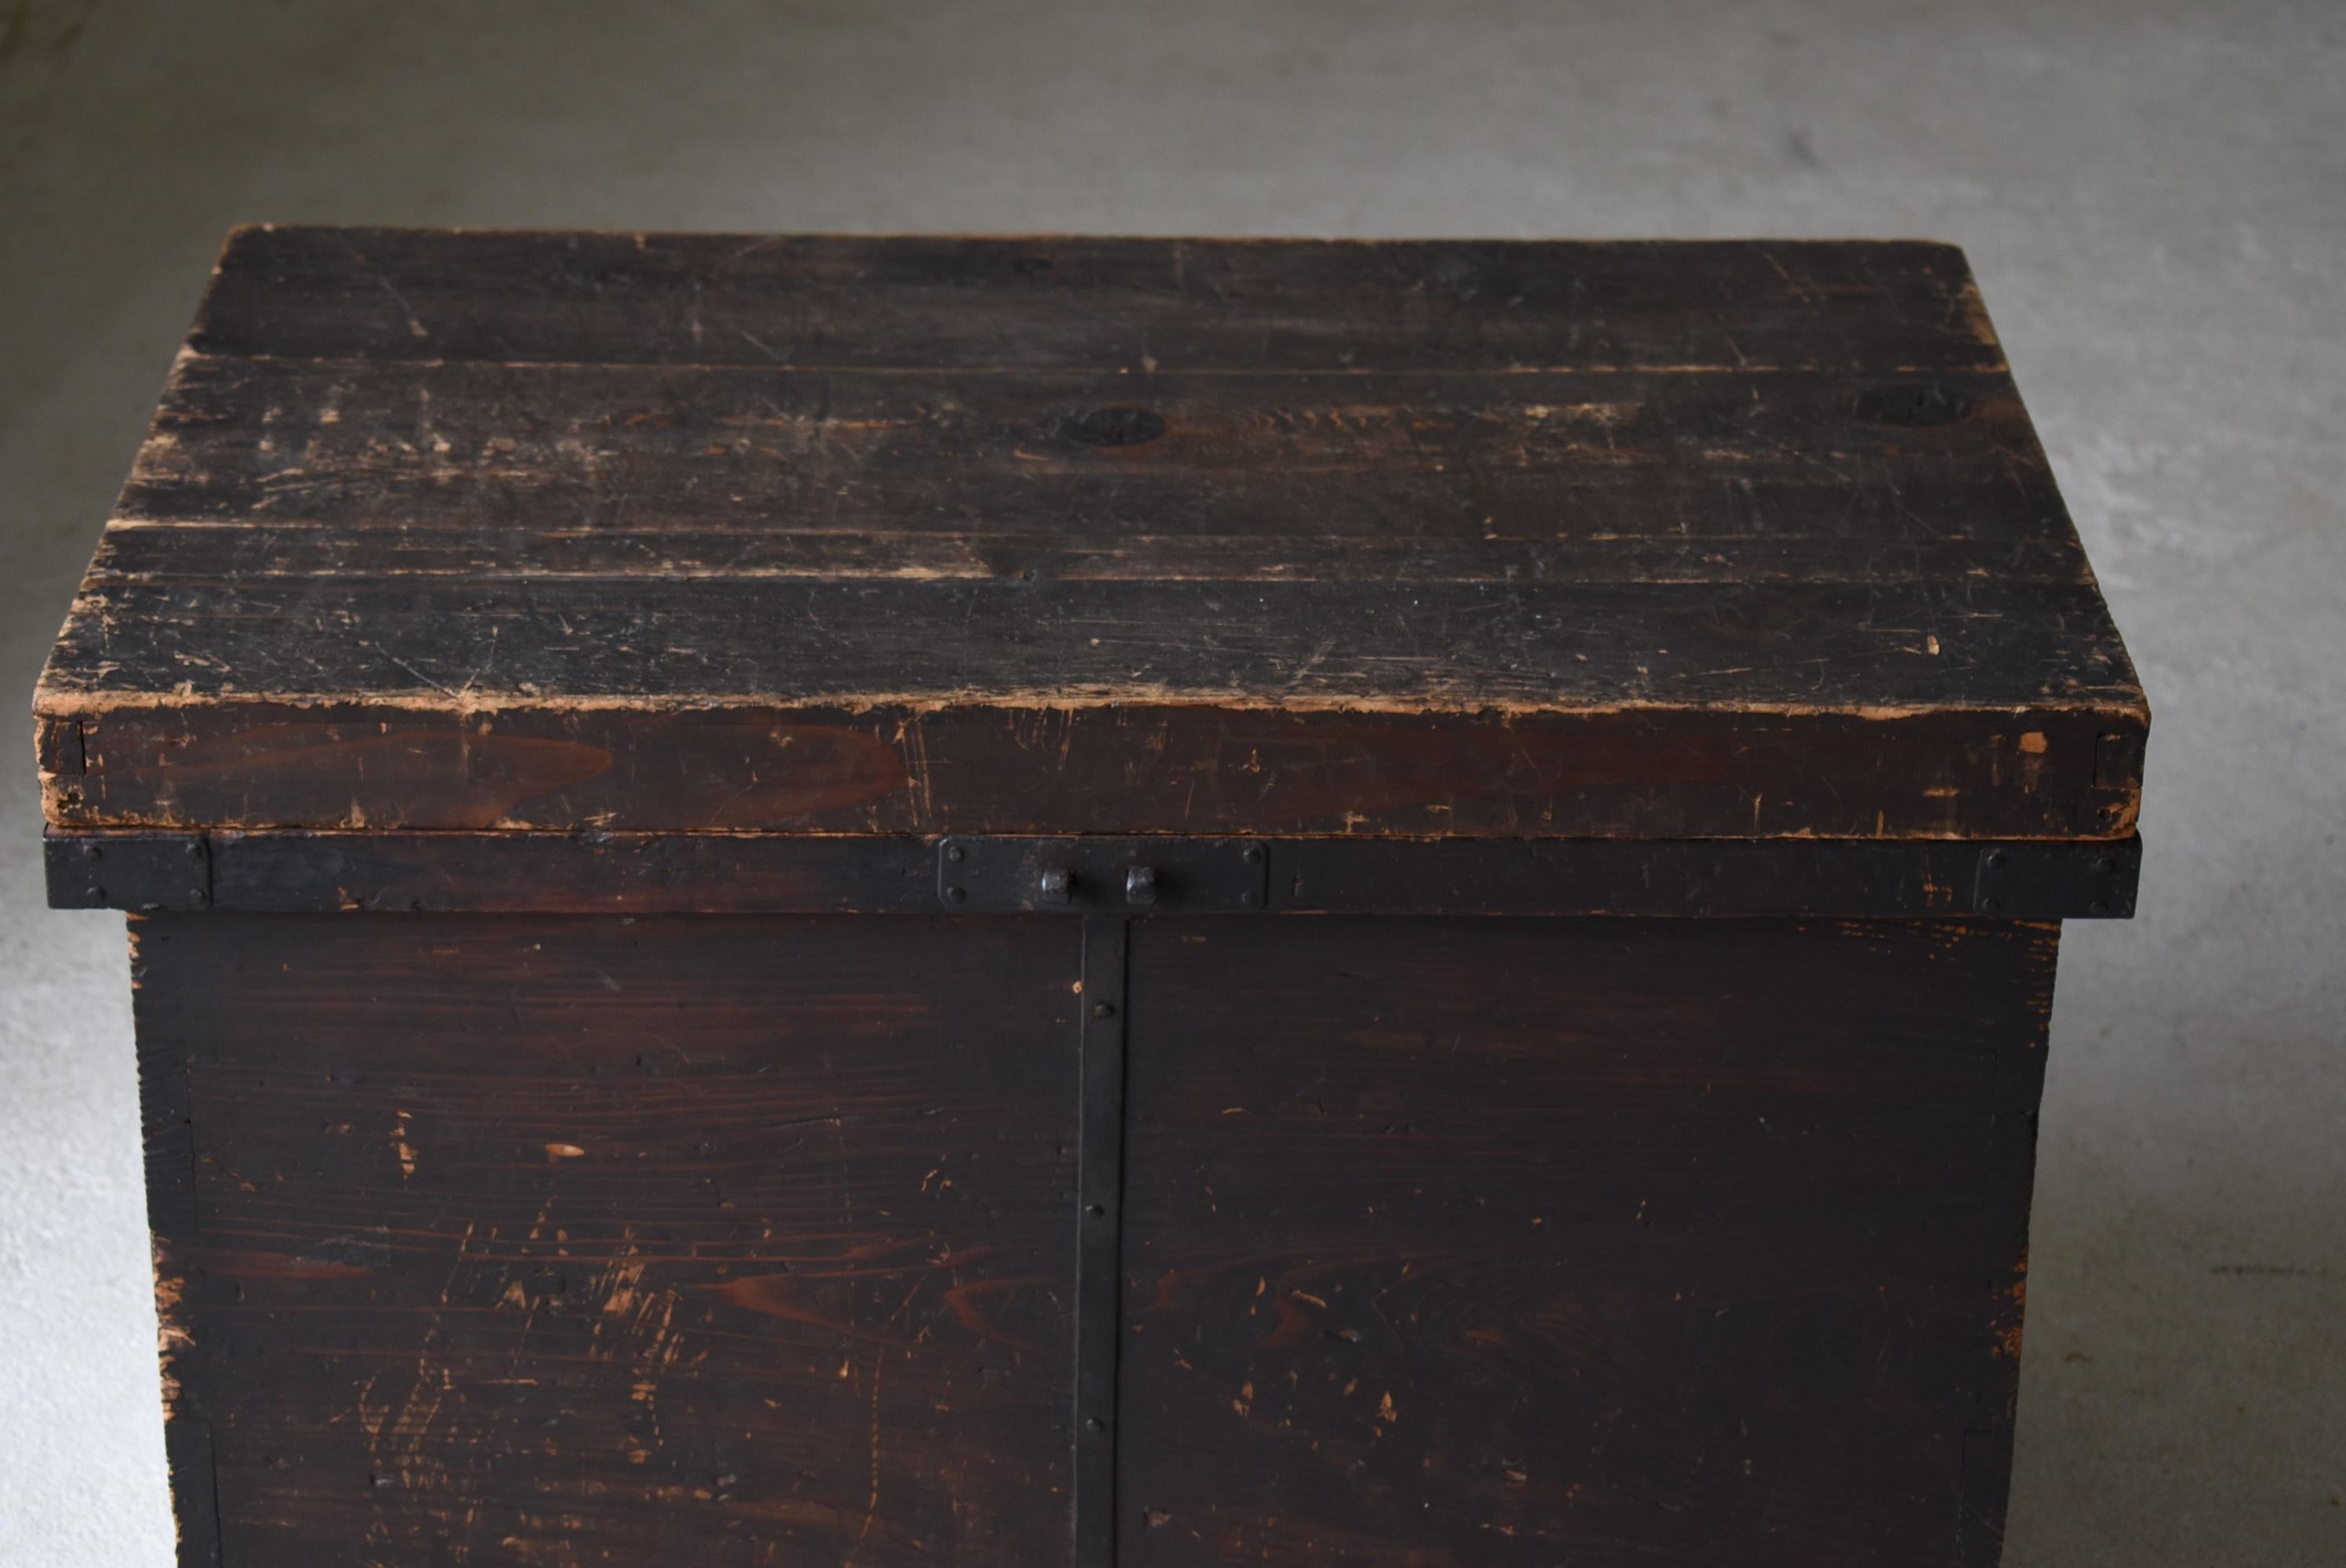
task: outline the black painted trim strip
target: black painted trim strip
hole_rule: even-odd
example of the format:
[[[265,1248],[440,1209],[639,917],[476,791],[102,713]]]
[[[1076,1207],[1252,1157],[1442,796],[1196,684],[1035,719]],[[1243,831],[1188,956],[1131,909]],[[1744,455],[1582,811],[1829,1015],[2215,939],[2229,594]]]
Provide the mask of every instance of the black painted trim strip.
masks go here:
[[[1117,1362],[1121,1315],[1120,1288],[1128,924],[1121,917],[1092,916],[1083,921],[1081,1023],[1073,1515],[1074,1561],[1078,1568],[1106,1568],[1115,1561]]]
[[[914,836],[686,835],[428,832],[51,833],[46,850],[53,907],[305,912],[351,911],[877,913],[1004,909],[1096,917],[1107,911],[1096,900],[949,902],[939,871],[942,840]],[[1564,916],[2076,919],[2129,917],[2134,911],[2140,839],[2080,840],[1265,839],[1239,891],[1211,903],[1235,917],[1255,912]],[[1119,909],[1119,916],[1183,909],[1176,871],[1201,841],[1168,836],[1069,840],[973,839],[1016,865],[1042,865],[1046,846],[1084,845],[1086,862],[1159,861],[1169,867],[1161,904]],[[1260,903],[1239,901],[1257,871],[1265,875]],[[1212,840],[1217,856],[1240,840]]]

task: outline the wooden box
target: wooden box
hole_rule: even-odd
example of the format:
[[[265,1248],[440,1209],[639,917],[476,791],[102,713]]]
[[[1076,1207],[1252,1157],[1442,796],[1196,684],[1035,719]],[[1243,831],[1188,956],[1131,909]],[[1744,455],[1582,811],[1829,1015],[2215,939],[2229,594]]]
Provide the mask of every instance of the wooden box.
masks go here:
[[[185,1564],[1522,1565],[1987,1564],[1998,1556],[2018,1370],[2032,1151],[2060,921],[2131,912],[2147,708],[1960,253],[1933,243],[1343,243],[252,230],[234,234],[36,697],[53,901],[130,910],[170,1467]]]

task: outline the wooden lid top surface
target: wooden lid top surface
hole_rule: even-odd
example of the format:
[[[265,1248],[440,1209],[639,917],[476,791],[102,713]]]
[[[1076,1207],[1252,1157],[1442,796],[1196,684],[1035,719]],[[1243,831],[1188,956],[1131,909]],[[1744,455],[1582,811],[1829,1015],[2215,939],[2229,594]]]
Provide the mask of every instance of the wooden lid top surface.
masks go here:
[[[255,229],[234,234],[36,697],[51,820],[61,826],[620,828],[661,830],[1341,832],[1514,836],[2102,837],[2132,829],[2147,708],[1960,252],[1925,242],[1382,242],[695,236]]]

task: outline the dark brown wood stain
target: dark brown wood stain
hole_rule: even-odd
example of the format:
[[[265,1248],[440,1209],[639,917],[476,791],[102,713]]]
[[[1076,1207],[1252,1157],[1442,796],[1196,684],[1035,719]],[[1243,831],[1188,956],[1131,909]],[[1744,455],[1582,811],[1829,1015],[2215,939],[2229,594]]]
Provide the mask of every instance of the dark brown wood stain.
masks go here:
[[[219,1561],[246,1565],[406,1563],[1043,1563],[1068,1562],[1077,1069],[1074,926],[1034,920],[671,920],[209,915],[138,921],[137,1001],[173,1461],[183,1532],[214,1530]]]
[[[881,368],[1242,370],[1260,373],[1552,368],[2001,371],[2004,360],[1959,249],[1933,242],[1423,242],[574,233],[258,228],[234,232],[189,341],[205,354],[333,359]]]
[[[530,233],[253,228],[234,232],[35,698],[53,899],[128,910],[172,1493],[187,1568],[551,1565],[1530,1568],[1991,1568],[2002,1544],[2056,921],[2131,913],[2148,709],[1960,251],[1931,242],[1406,242]]]
[[[65,826],[1021,832],[1327,832],[1507,837],[2122,837],[2137,809],[2134,779],[2096,779],[2098,737],[2139,740],[2147,712],[1959,251],[1925,243],[1407,243],[583,235],[247,229],[235,234],[39,691],[50,820]]]
[[[2041,1075],[2055,939],[2050,927],[1877,923],[1329,920],[1155,921],[1136,926],[1127,1136],[1119,1562],[1171,1564],[1951,1564],[1993,1561],[1965,1541],[2000,1528],[2016,1362],[2016,1285],[2025,1252],[2026,1158]]]
[[[2114,721],[2089,712],[1877,717],[1690,710],[1451,716],[1106,705],[1047,710],[1004,710],[991,706],[706,709],[662,713],[629,707],[476,714],[344,704],[170,704],[76,719],[88,769],[44,779],[50,820],[60,827],[298,828],[559,830],[1045,833],[1062,831],[1542,837],[2070,838],[2115,836],[2134,823],[2139,778],[2096,779],[2093,757]]]
[[[208,915],[140,919],[138,1002],[176,1494],[230,1563],[489,1561],[625,1562],[681,1550],[707,1562],[1068,1562],[1073,1478],[1080,1006],[1079,924],[1045,919]],[[1307,918],[1138,921],[1117,1017],[1131,1017],[1121,1175],[1123,1365],[1115,1422],[1117,1561],[1426,1563],[1990,1563],[2008,1463],[2028,1180],[2055,933],[2019,923]]]

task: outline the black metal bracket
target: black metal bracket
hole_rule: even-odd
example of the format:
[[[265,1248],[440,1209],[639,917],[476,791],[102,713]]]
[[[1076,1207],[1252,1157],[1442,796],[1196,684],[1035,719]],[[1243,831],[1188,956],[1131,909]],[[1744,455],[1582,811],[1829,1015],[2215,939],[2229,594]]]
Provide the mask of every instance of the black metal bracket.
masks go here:
[[[2044,852],[2028,844],[1992,845],[1979,850],[1973,896],[1973,912],[1997,918],[2130,918],[2134,912],[2140,854],[2138,837],[2096,845],[2062,845],[2059,852]]]
[[[149,834],[66,835],[51,833],[44,841],[48,901],[53,908],[110,908],[131,911],[209,909],[211,901],[211,864],[208,840],[201,834]]]
[[[1045,838],[954,836],[941,840],[936,847],[937,897],[945,906],[973,912],[1056,912],[1089,915],[1258,911],[1267,905],[1267,852],[1258,841],[1144,836]]]

